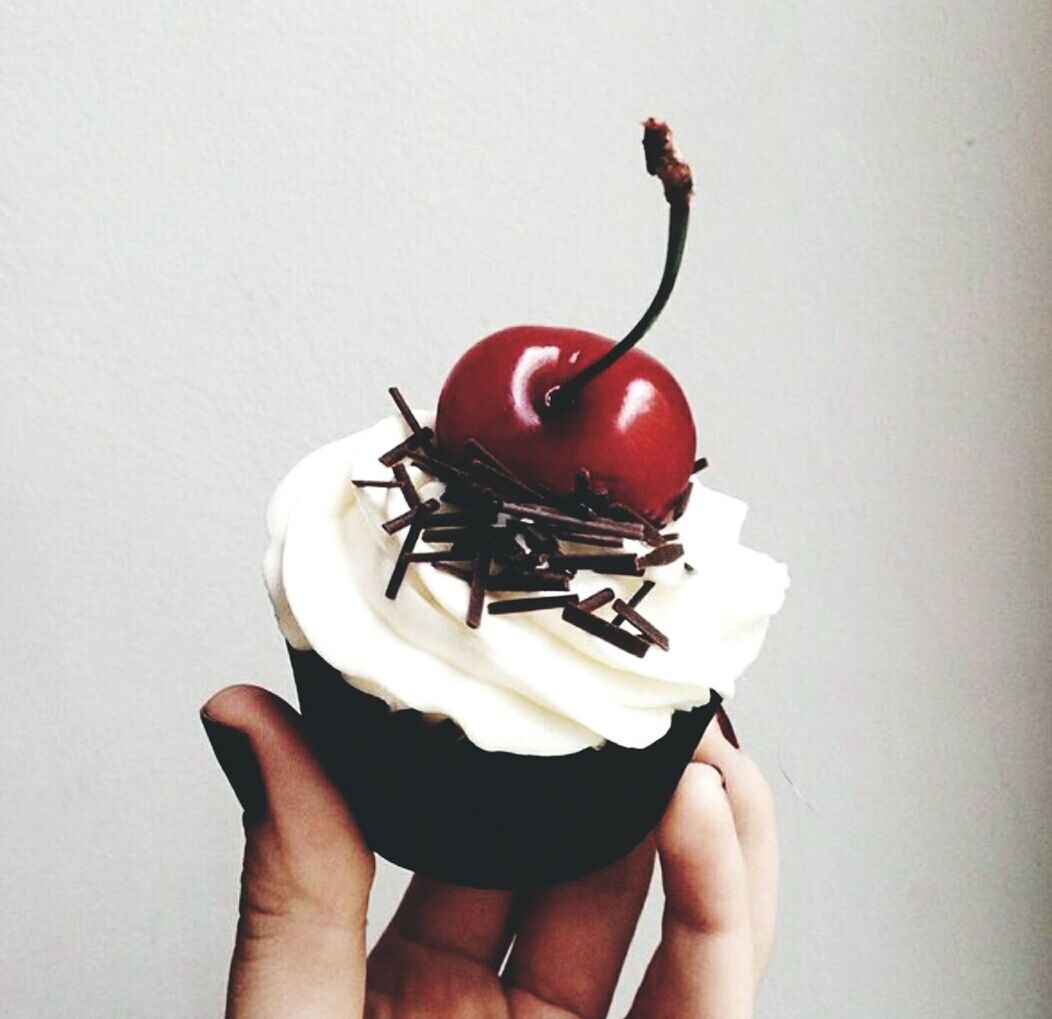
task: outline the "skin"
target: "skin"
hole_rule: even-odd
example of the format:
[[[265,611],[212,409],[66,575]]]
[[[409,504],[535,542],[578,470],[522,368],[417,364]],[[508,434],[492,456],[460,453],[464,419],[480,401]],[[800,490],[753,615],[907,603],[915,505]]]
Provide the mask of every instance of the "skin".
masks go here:
[[[774,930],[778,856],[771,792],[756,766],[713,724],[705,734],[656,833],[627,858],[592,876],[525,895],[459,888],[415,875],[397,913],[366,960],[366,913],[375,862],[345,804],[304,740],[297,713],[282,700],[257,687],[237,686],[219,692],[201,709],[206,728],[245,811],[245,852],[240,913],[227,997],[226,1019],[404,1019],[598,1019],[606,1014],[650,881],[655,855],[660,862],[666,901],[660,942],[629,1014],[632,1019],[742,1019],[753,1014],[753,996],[770,954]],[[239,768],[231,764],[230,743],[244,747]]]

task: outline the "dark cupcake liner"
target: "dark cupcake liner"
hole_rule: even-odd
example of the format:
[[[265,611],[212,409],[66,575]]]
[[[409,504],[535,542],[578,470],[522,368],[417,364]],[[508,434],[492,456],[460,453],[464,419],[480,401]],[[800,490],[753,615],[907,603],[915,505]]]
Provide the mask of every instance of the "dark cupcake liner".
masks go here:
[[[612,744],[567,755],[546,757],[483,751],[470,742],[452,721],[436,722],[413,710],[392,711],[381,700],[356,689],[314,652],[289,650],[304,721],[329,770],[345,796],[371,847],[387,860],[430,877],[472,887],[509,889],[556,883],[591,873],[625,856],[654,829],[720,700],[714,695],[710,704],[688,711],[676,711],[667,735],[642,750]]]

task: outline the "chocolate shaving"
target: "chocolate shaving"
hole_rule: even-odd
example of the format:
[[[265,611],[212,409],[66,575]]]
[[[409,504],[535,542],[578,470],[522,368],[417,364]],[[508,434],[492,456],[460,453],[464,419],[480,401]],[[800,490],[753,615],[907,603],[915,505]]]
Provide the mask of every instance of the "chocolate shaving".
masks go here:
[[[589,612],[582,610],[579,605],[570,605],[563,607],[562,618],[569,623],[635,656],[642,658],[651,646],[649,642],[614,626],[609,622]]]
[[[705,456],[699,458],[694,462],[691,474],[697,473],[705,469],[709,466],[709,462]]]
[[[395,599],[406,574],[410,561],[410,556],[427,519],[429,510],[425,509],[426,504],[422,504],[411,511],[413,515],[408,531],[385,592],[385,596],[389,599]]]
[[[597,517],[609,517],[610,500],[608,489],[604,486],[594,484],[589,470],[585,468],[580,468],[575,473],[573,499],[575,503],[571,508],[582,513],[591,520]]]
[[[577,570],[584,569],[605,574],[638,575],[642,569],[640,563],[647,557],[639,558],[631,553],[616,554],[551,555],[548,559],[548,563],[552,568]]]
[[[397,407],[413,434],[418,434],[423,431],[422,427],[406,401],[397,387],[390,387],[388,391]]]
[[[650,580],[646,580],[637,589],[626,604],[632,608],[638,606],[651,590],[656,586],[654,581]],[[612,625],[616,626],[620,626],[624,619],[623,615],[617,614],[612,621]]]
[[[593,485],[590,473],[586,468],[581,468],[575,473],[574,493],[577,501],[594,512],[601,508],[609,508],[609,495],[607,487]]]
[[[429,515],[439,508],[438,500],[429,499],[417,506],[412,507],[404,513],[383,523],[382,527],[389,534],[393,534],[410,525],[415,518],[418,509]]]
[[[410,458],[411,463],[435,477],[448,483],[457,483],[470,487],[472,480],[470,475],[451,464],[441,461],[426,453],[409,451],[405,454]]]
[[[689,573],[693,573],[696,572],[696,568],[689,563],[685,562],[684,565],[684,570]]]
[[[578,533],[605,535],[638,540],[645,540],[645,528],[641,523],[612,520],[583,520],[539,505],[507,502],[500,507],[502,512],[518,518],[525,518],[535,522],[561,526],[573,530]]]
[[[453,576],[470,584],[472,577],[472,571],[444,562],[434,562],[433,565],[435,569]]]
[[[550,596],[516,599],[509,599],[491,602],[488,606],[488,613],[495,615],[512,614],[558,608],[577,603],[579,597],[574,594],[562,594]]]
[[[513,570],[506,570],[501,573],[490,577],[487,583],[487,590],[496,592],[566,591],[569,587],[569,576],[545,571],[535,571],[531,573],[523,573]]]
[[[416,507],[413,507],[405,512],[395,517],[390,519],[382,524],[383,529],[389,534],[393,534],[402,529],[410,525],[414,518],[416,513]]]
[[[676,561],[684,555],[684,547],[680,544],[671,542],[658,547],[648,554],[636,558],[636,563],[639,568],[667,565]]]
[[[395,478],[408,506],[411,508],[420,504],[420,499],[416,489],[411,480],[407,470],[403,463],[397,463],[392,467]]]
[[[465,527],[430,528],[423,533],[423,540],[428,543],[453,543],[468,540],[474,540],[476,536],[475,532]]]
[[[465,443],[465,448],[472,457],[472,463],[478,465],[492,474],[500,476],[502,480],[511,486],[528,499],[535,500],[542,500],[543,496],[538,491],[527,484],[476,439],[472,438]]]
[[[628,601],[619,601],[611,588],[603,588],[584,600],[569,592],[570,582],[582,572],[642,577],[645,568],[674,562],[684,555],[674,530],[662,535],[657,524],[625,504],[612,504],[607,488],[595,483],[586,469],[577,472],[572,494],[559,493],[527,483],[475,438],[467,441],[459,458],[450,458],[433,441],[433,429],[422,426],[397,388],[389,391],[411,434],[380,458],[394,474],[392,481],[353,480],[356,487],[400,488],[409,509],[381,525],[390,534],[409,528],[385,593],[394,598],[411,563],[426,563],[470,585],[466,625],[477,628],[487,607],[487,592],[554,593],[546,596],[504,598],[489,603],[489,613],[498,615],[561,608],[564,620],[640,658],[651,645],[667,648],[669,640],[635,608],[655,584],[645,580]],[[446,486],[440,497],[422,501],[406,467],[411,464]],[[644,541],[652,548],[641,556],[624,549],[626,541]],[[615,613],[612,620],[598,617],[597,610],[613,601]],[[689,484],[673,509],[678,517],[690,493]],[[415,551],[421,540],[440,549]],[[639,634],[621,628],[627,621]]]
[[[592,612],[614,600],[615,596],[614,591],[608,587],[599,590],[587,598],[581,600],[578,604],[578,608],[584,612]]]
[[[362,488],[372,487],[379,488],[390,489],[400,487],[398,481],[394,480],[368,480],[352,479],[352,483],[355,487]]]
[[[472,473],[490,482],[489,487],[495,492],[499,492],[503,488],[505,492],[515,498],[537,498],[537,493],[518,484],[495,467],[483,460],[477,459],[471,459],[468,463]]]
[[[540,523],[566,525],[580,527],[586,527],[589,522],[581,517],[572,516],[560,511],[541,504],[510,501],[503,504],[501,510],[506,514]]]
[[[645,638],[663,650],[669,650],[669,641],[667,637],[643,616],[637,612],[635,608],[620,599],[616,599],[613,603],[613,607],[620,618],[628,621],[642,633]]]
[[[521,533],[529,546],[536,552],[558,552],[559,545],[555,535],[545,533],[534,526],[529,524],[520,524]]]
[[[412,451],[426,444],[433,436],[432,430],[425,427],[407,437],[406,439],[380,456],[378,461],[385,466],[390,467],[410,455]]]
[[[611,512],[628,518],[635,522],[640,531],[639,538],[652,546],[657,546],[663,544],[663,539],[658,529],[649,521],[635,510],[622,503],[617,503],[610,506]]]
[[[569,543],[598,547],[613,548],[622,548],[624,544],[623,539],[619,537],[601,535],[559,529],[555,531],[558,538]]]
[[[429,522],[435,527],[457,527],[473,525],[484,523],[488,518],[484,512],[449,512],[447,513],[434,513]]]
[[[673,519],[679,519],[685,511],[689,502],[693,487],[693,482],[689,482],[687,486],[679,497],[673,510]]]
[[[468,609],[466,619],[467,625],[474,629],[480,626],[491,560],[491,553],[489,536],[484,533],[479,543],[472,574]]]

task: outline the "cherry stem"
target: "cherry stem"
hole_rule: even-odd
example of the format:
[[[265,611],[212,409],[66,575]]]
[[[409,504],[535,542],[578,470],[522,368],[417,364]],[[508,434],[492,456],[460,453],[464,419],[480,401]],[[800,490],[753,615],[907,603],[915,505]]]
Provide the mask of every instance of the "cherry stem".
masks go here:
[[[546,396],[547,405],[554,410],[568,407],[584,387],[628,352],[641,340],[661,314],[672,292],[679,272],[688,231],[692,182],[690,169],[676,151],[667,125],[652,118],[646,121],[643,141],[648,172],[662,180],[669,205],[668,237],[664,270],[656,292],[645,312],[632,329],[610,350],[565,382],[552,388]]]

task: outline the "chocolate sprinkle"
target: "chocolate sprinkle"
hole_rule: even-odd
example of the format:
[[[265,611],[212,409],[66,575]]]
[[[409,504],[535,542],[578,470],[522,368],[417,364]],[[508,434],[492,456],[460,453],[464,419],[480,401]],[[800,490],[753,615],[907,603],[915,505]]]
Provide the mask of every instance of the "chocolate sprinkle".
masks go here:
[[[411,508],[419,505],[421,501],[416,489],[409,476],[408,472],[403,463],[397,463],[392,468],[399,487],[406,501],[407,505]]]
[[[492,602],[488,605],[488,613],[495,615],[512,614],[558,608],[577,603],[579,597],[575,594],[561,594],[552,596],[503,600]]]
[[[400,461],[417,449],[428,442],[434,436],[431,428],[422,428],[417,432],[413,433],[400,443],[383,454],[378,458],[380,463],[388,467]]]
[[[465,540],[474,539],[476,533],[465,527],[430,528],[424,532],[422,537],[425,542],[432,543],[453,543]]]
[[[642,633],[645,638],[663,650],[669,650],[669,639],[643,616],[637,612],[635,608],[617,598],[613,603],[613,607],[620,617],[628,621]]]
[[[487,583],[487,591],[499,592],[567,591],[569,587],[569,575],[538,571],[530,573],[520,573],[514,570],[506,570],[501,573],[490,577]]]
[[[515,481],[508,477],[495,467],[484,460],[472,459],[468,464],[472,472],[480,478],[488,481],[493,492],[498,493],[503,489],[506,494],[510,494],[514,498],[537,498],[537,493],[520,485]]]
[[[433,565],[435,569],[453,576],[468,583],[471,583],[472,571],[444,562],[434,562]]]
[[[638,575],[642,570],[640,563],[644,560],[631,553],[622,554],[602,554],[554,555],[549,557],[549,565],[554,568],[575,570],[586,569],[594,572],[607,574]]]
[[[690,482],[681,494],[673,510],[673,519],[677,519],[681,518],[688,505],[693,488],[693,482]]]
[[[606,535],[639,540],[645,540],[645,526],[637,521],[631,523],[614,520],[589,520],[579,519],[539,505],[508,502],[501,507],[502,512],[539,523],[558,525],[579,533]]]
[[[428,510],[424,508],[426,504],[422,504],[411,511],[413,515],[411,523],[385,592],[386,597],[393,600],[396,596],[405,577],[410,561],[409,557],[419,537],[428,516]]]
[[[578,499],[583,501],[598,494],[591,481],[591,475],[589,470],[585,468],[579,468],[575,473],[574,485],[575,493]]]
[[[466,620],[468,626],[474,629],[480,625],[491,560],[491,552],[489,535],[484,533],[479,543],[472,574],[469,604]]]
[[[615,595],[612,589],[608,587],[596,592],[578,603],[578,608],[584,612],[592,612],[614,600]]]
[[[613,548],[622,548],[624,543],[622,538],[618,537],[584,533],[567,530],[565,531],[560,530],[556,532],[559,538],[569,543],[598,547]]]
[[[390,387],[388,391],[393,400],[413,434],[418,434],[424,431],[408,404],[397,387]]]
[[[640,539],[653,546],[658,546],[663,543],[663,539],[658,529],[644,517],[633,509],[621,503],[611,505],[611,511],[626,516],[635,521],[640,530]]]
[[[647,554],[636,559],[637,566],[643,568],[653,566],[663,566],[676,561],[684,555],[684,549],[681,544],[669,542],[659,547]]]
[[[700,472],[709,466],[709,461],[704,456],[697,459],[694,463],[691,474]]]
[[[432,515],[430,522],[434,527],[447,527],[476,525],[485,522],[487,515],[479,512],[445,512]]]
[[[413,507],[405,512],[387,521],[382,524],[383,529],[389,534],[393,534],[402,529],[410,525],[414,518],[416,513],[416,507]]]
[[[410,525],[415,518],[418,510],[423,510],[428,516],[439,508],[439,503],[433,498],[428,500],[387,521],[382,524],[383,529],[390,535]]]
[[[408,452],[412,464],[441,480],[450,484],[458,483],[470,488],[472,481],[470,475],[451,464],[446,463],[422,452]]]
[[[527,483],[475,438],[467,441],[461,454],[453,458],[434,443],[434,430],[420,424],[401,392],[394,386],[388,391],[411,434],[379,458],[393,473],[392,481],[352,480],[357,487],[399,488],[409,508],[381,526],[391,535],[408,528],[385,594],[394,599],[411,564],[427,563],[470,586],[466,624],[476,629],[486,611],[486,592],[553,594],[498,599],[489,603],[488,613],[498,615],[561,608],[563,620],[631,654],[642,657],[650,646],[668,647],[668,639],[635,608],[655,584],[645,580],[627,602],[617,599],[613,588],[604,588],[582,600],[568,589],[583,570],[598,575],[642,576],[645,568],[674,562],[685,554],[674,532],[662,534],[658,528],[668,522],[649,519],[627,505],[611,503],[609,491],[585,470],[577,471],[573,493],[558,493]],[[406,467],[409,463],[445,485],[440,497],[423,501]],[[624,548],[627,541],[645,542],[652,548],[641,556]],[[613,602],[615,613],[612,620],[599,617],[597,610]],[[690,493],[688,484],[673,510],[679,516]],[[416,551],[421,539],[433,549]],[[627,621],[639,634],[620,627]]]
[[[472,438],[465,443],[465,449],[472,457],[471,463],[491,474],[496,474],[502,481],[511,486],[528,499],[535,500],[543,500],[543,496],[520,478],[476,439]]]
[[[578,605],[567,605],[562,611],[562,618],[571,624],[635,656],[642,658],[651,646],[649,642],[614,626],[609,622],[581,609]]]
[[[645,580],[633,594],[627,603],[629,607],[634,608],[639,605],[649,592],[656,586],[654,581],[650,580]],[[612,621],[612,625],[619,626],[624,622],[625,617],[619,613]]]
[[[559,547],[558,540],[554,534],[549,534],[537,529],[534,525],[521,524],[521,532],[531,548],[541,552],[557,552]]]

